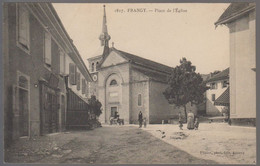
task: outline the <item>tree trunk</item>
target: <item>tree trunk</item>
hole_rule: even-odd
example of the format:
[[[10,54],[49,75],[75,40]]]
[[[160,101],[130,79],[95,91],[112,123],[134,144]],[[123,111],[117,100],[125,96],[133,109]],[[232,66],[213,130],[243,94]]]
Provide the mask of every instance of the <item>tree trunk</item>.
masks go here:
[[[185,119],[185,123],[187,123],[187,114],[186,105],[182,106],[184,107]]]

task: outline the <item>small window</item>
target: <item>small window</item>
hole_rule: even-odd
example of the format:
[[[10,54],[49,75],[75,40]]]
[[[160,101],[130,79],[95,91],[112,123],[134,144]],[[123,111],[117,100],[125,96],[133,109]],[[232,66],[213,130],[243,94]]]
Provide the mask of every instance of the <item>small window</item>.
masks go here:
[[[96,62],[96,67],[95,65],[96,69],[95,70],[99,69],[98,68],[99,62]]]
[[[115,86],[118,85],[116,80],[112,80],[110,83],[111,86]]]
[[[212,94],[212,101],[215,101],[215,94]]]
[[[222,84],[222,88],[224,88],[228,86],[228,81],[223,81]]]
[[[92,62],[91,71],[94,72],[94,68],[95,64],[93,63]]]
[[[142,104],[142,98],[141,94],[138,94],[138,106],[141,106]]]

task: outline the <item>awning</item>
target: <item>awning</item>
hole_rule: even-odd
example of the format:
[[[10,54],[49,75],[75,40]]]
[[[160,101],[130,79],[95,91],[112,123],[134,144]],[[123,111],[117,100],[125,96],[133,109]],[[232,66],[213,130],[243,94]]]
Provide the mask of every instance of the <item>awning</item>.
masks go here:
[[[214,105],[223,106],[229,106],[230,102],[230,98],[229,87],[214,101]]]

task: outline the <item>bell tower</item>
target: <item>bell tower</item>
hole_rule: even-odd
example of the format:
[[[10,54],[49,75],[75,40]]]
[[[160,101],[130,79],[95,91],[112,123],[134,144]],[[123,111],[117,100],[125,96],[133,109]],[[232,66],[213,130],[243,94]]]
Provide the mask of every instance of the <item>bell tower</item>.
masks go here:
[[[100,65],[105,57],[109,54],[109,41],[111,38],[109,34],[108,33],[107,26],[106,11],[105,7],[106,7],[104,4],[103,9],[103,16],[102,31],[100,35],[99,34],[99,39],[101,44],[98,49],[94,56],[88,59],[89,65],[90,73],[93,79],[93,82],[90,83],[90,93],[91,95],[95,95],[98,99],[98,83],[99,77],[98,79]]]

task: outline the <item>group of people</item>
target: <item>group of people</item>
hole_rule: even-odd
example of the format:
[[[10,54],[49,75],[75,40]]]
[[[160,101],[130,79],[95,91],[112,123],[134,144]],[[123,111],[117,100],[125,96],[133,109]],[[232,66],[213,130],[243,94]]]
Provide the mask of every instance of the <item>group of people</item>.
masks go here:
[[[142,112],[140,111],[138,115],[139,127],[140,129],[142,126],[142,124],[144,124],[144,128],[146,128],[147,121],[146,123],[146,117],[143,118]]]
[[[199,120],[198,116],[194,116],[194,113],[190,111],[189,111],[187,115],[187,129],[191,130],[196,129],[194,130],[198,130],[199,124]],[[179,111],[179,126],[180,130],[184,130],[182,129],[183,125],[183,119],[181,114]]]
[[[124,120],[119,118],[120,116],[117,111],[114,113],[114,116],[111,116],[110,119],[110,125],[115,124],[124,125]]]
[[[195,116],[193,112],[189,111],[187,115],[187,129],[191,130],[196,129],[194,130],[198,130],[199,124],[199,120],[198,116]],[[146,117],[143,118],[143,115],[141,111],[140,111],[138,115],[139,127],[140,128],[142,128],[142,125],[144,125],[145,129],[147,124]],[[183,119],[180,111],[179,114],[179,126],[180,130],[183,130]]]

